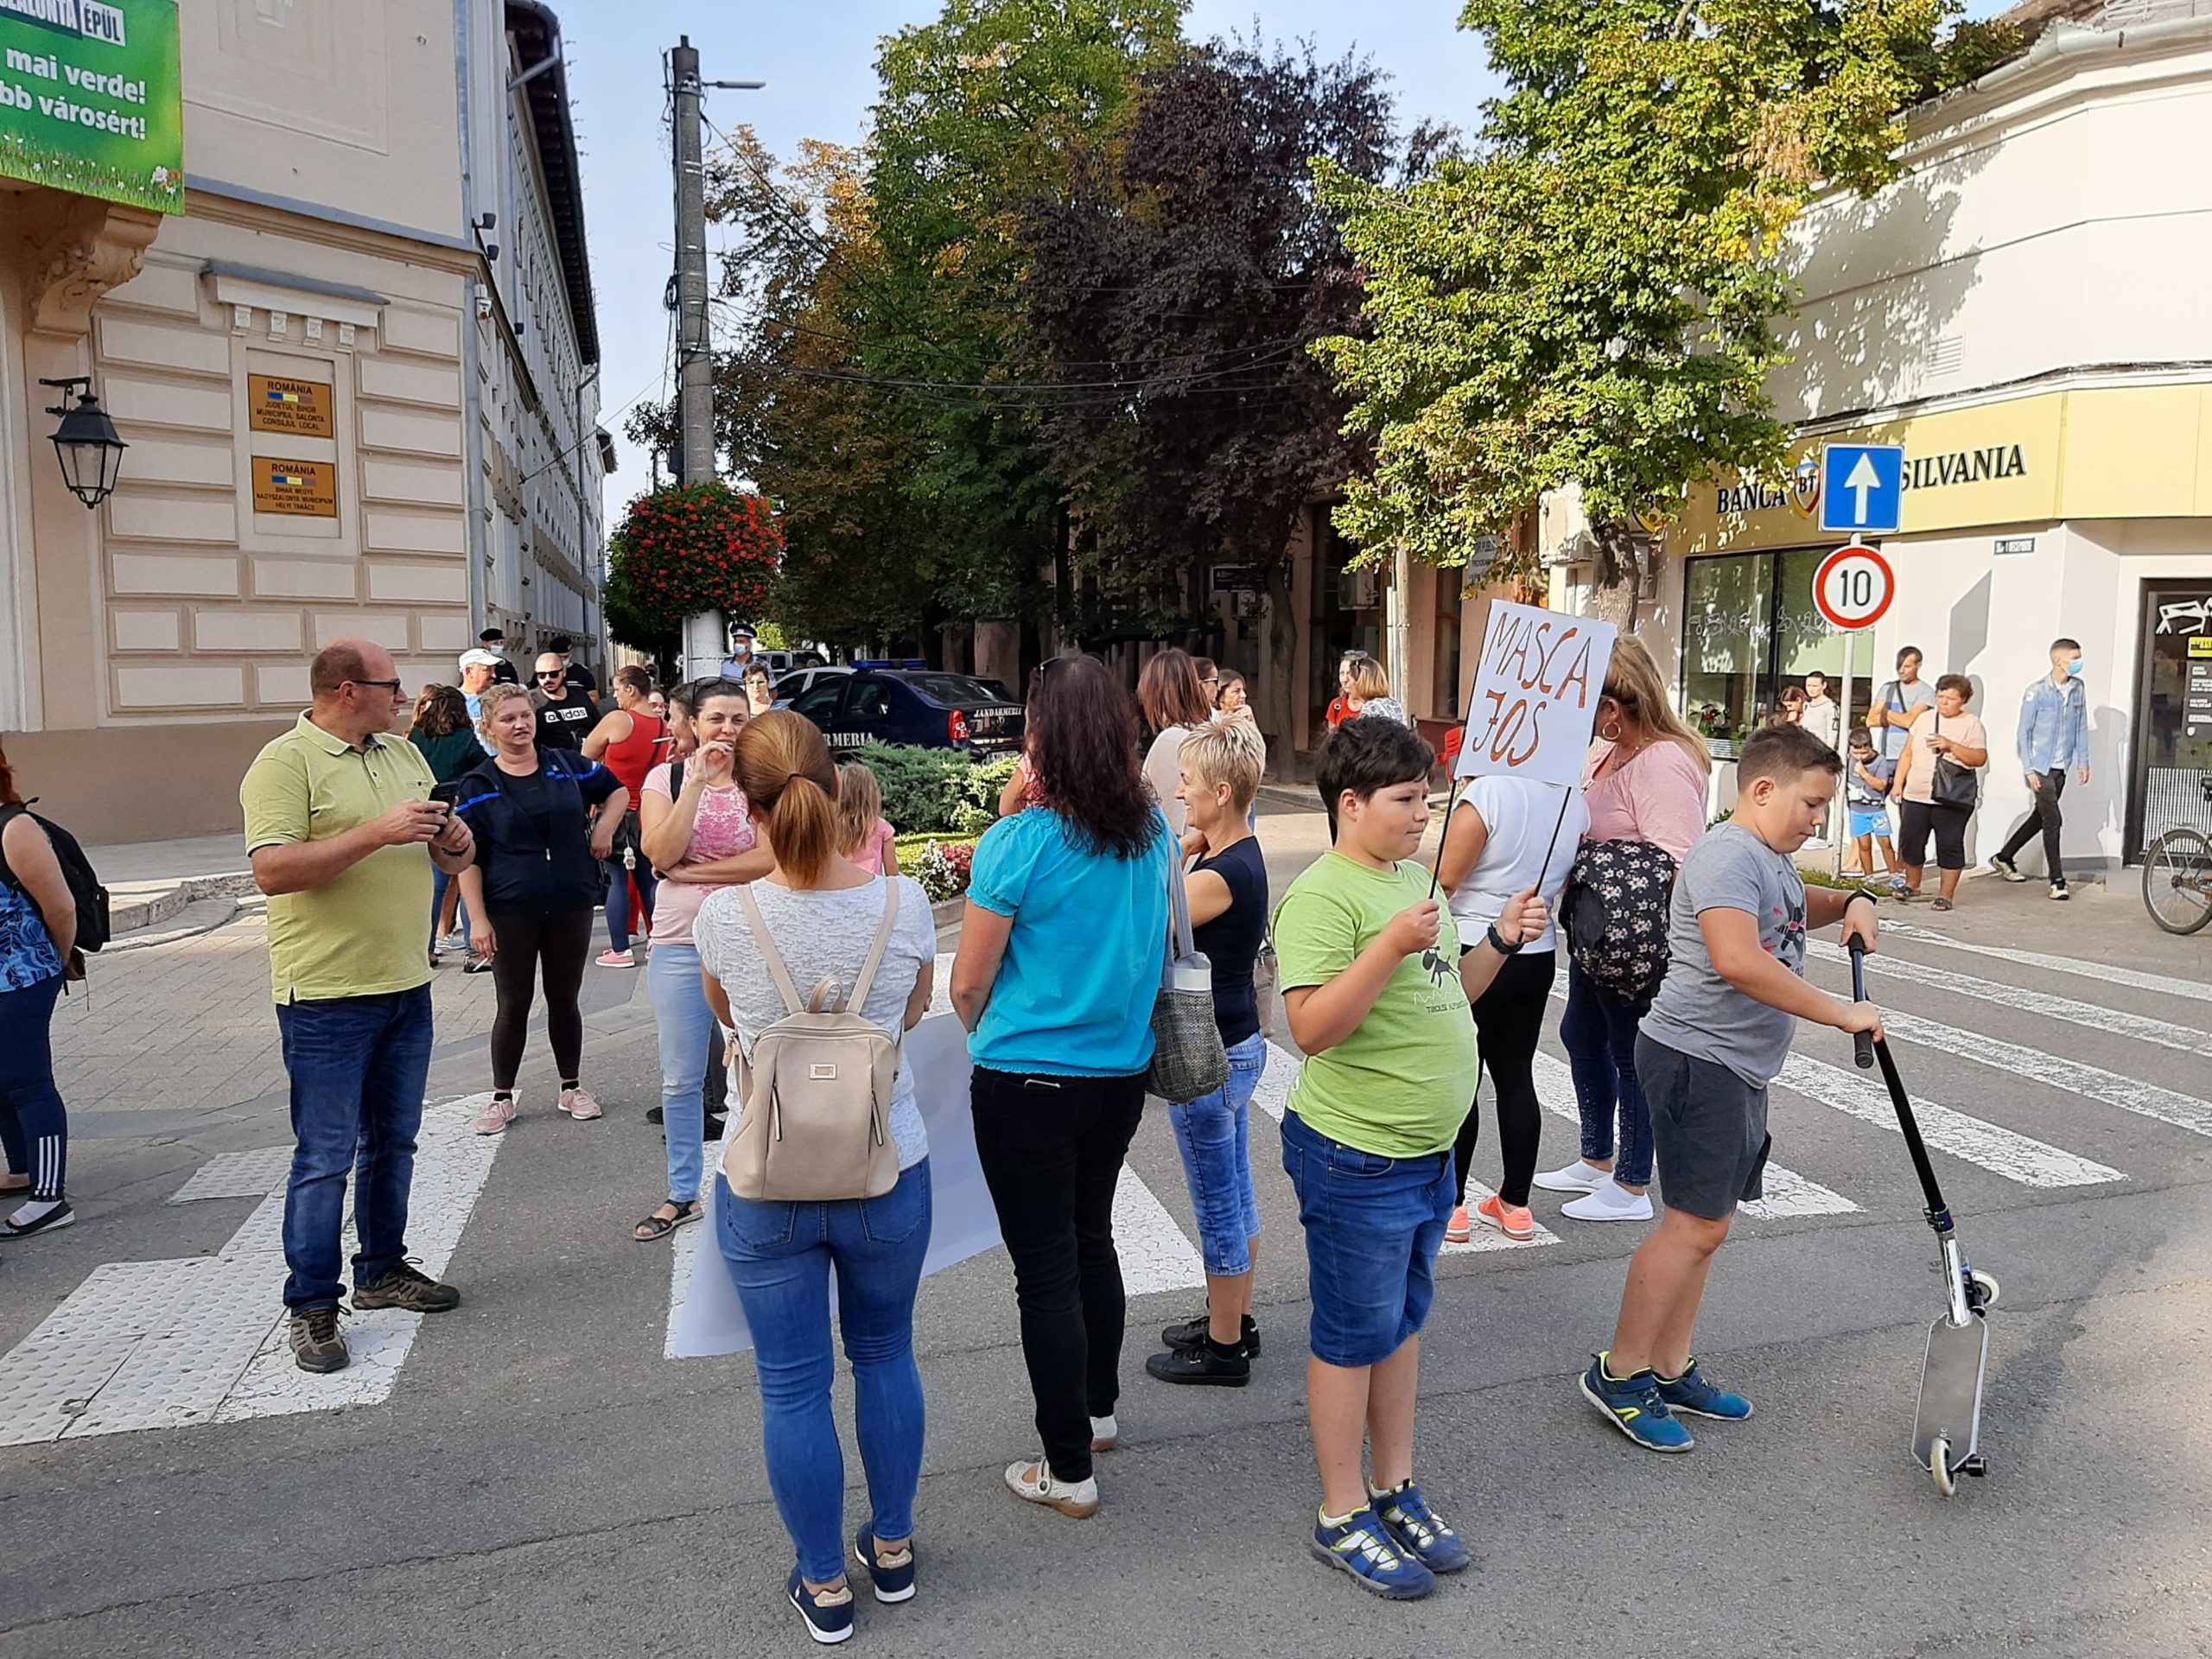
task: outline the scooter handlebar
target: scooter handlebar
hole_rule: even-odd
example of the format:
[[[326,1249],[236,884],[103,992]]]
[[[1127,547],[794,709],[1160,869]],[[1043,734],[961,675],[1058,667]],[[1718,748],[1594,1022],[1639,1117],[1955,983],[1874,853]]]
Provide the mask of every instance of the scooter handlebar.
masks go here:
[[[1864,967],[1866,949],[1862,941],[1854,937],[1848,943],[1852,969],[1853,998],[1857,1001],[1867,1001]],[[1874,1041],[1872,1033],[1862,1032],[1853,1033],[1855,1065],[1859,1069],[1870,1069],[1875,1065]]]

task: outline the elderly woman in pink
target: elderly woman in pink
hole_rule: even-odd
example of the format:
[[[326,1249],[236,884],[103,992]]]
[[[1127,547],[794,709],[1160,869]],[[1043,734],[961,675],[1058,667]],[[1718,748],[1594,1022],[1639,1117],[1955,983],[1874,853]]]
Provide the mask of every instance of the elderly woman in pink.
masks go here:
[[[1591,820],[1586,842],[1630,841],[1656,844],[1679,863],[1704,830],[1709,758],[1705,744],[1669,704],[1658,669],[1637,639],[1619,639],[1606,675],[1598,713],[1597,738],[1583,784]],[[1565,1168],[1535,1177],[1536,1187],[1580,1195],[1561,1209],[1567,1217],[1598,1221],[1648,1221],[1654,1211],[1648,1193],[1654,1160],[1649,1112],[1636,1070],[1635,1043],[1645,1007],[1630,1004],[1593,982],[1570,958],[1568,991],[1560,1037],[1569,1056],[1581,1126],[1581,1156]]]

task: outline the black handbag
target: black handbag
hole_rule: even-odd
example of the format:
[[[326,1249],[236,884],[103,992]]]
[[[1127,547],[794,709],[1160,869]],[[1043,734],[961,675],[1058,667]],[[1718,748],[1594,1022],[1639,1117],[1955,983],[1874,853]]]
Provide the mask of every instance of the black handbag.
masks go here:
[[[1936,754],[1931,785],[1930,804],[1972,811],[1979,804],[1979,776],[1975,769],[1965,766],[1943,754]],[[1934,735],[1940,735],[1940,714],[1934,718]]]

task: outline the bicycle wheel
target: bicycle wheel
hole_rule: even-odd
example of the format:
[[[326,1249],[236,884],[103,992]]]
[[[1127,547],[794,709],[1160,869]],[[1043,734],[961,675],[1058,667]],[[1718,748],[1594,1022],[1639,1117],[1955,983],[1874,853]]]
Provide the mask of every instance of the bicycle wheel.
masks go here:
[[[2165,832],[2145,853],[2143,873],[2144,901],[2152,918],[2163,930],[2180,936],[2193,933],[2212,921],[2212,840],[2196,830],[2177,829]]]

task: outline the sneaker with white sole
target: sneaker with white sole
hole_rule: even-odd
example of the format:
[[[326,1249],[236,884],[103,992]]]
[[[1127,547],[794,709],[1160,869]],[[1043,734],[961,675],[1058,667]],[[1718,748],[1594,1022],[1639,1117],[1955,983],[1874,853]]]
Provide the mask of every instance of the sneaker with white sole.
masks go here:
[[[1648,1193],[1631,1193],[1610,1179],[1591,1192],[1562,1206],[1561,1215],[1573,1219],[1606,1222],[1633,1222],[1651,1220],[1654,1210]]]
[[[2050,885],[2049,894],[2050,899],[2055,901],[2067,901],[2070,899],[2070,893],[2068,885],[2063,882],[2054,882]]]
[[[1583,1193],[1593,1192],[1611,1179],[1611,1171],[1599,1168],[1579,1158],[1575,1162],[1557,1171],[1535,1175],[1532,1185],[1541,1189],[1554,1192]]]
[[[787,1580],[787,1599],[804,1620],[809,1635],[817,1644],[839,1644],[850,1637],[854,1630],[854,1597],[849,1583],[818,1591],[808,1589],[799,1568],[794,1566]]]
[[[505,1096],[494,1095],[480,1112],[474,1122],[474,1131],[481,1136],[503,1133],[513,1122],[517,1114],[517,1104],[512,1094]]]
[[[2012,860],[1999,855],[1992,857],[1989,861],[1991,870],[2006,881],[2014,883],[2024,882],[2028,879],[2018,868]]]
[[[618,951],[610,949],[599,954],[595,958],[595,964],[602,968],[615,969],[628,969],[636,967],[635,957],[628,950]]]
[[[1101,1501],[1095,1477],[1078,1482],[1065,1482],[1053,1476],[1041,1454],[1034,1459],[1025,1459],[1007,1465],[1004,1474],[1005,1484],[1018,1498],[1057,1510],[1072,1518],[1087,1519],[1096,1514]]]
[[[1480,1201],[1473,1213],[1482,1224],[1502,1232],[1509,1239],[1524,1243],[1536,1236],[1536,1225],[1532,1213],[1526,1206],[1508,1205],[1494,1193]]]
[[[589,1090],[580,1088],[563,1088],[559,1097],[558,1109],[578,1122],[597,1119],[602,1116],[602,1108]]]
[[[1465,1243],[1471,1242],[1473,1225],[1468,1207],[1463,1204],[1454,1206],[1448,1219],[1445,1236],[1446,1243]]]
[[[463,932],[457,930],[443,936],[436,940],[435,949],[442,953],[458,954],[468,949],[467,936]]]

